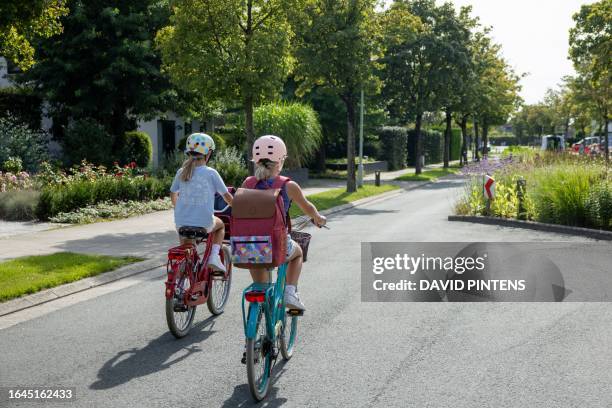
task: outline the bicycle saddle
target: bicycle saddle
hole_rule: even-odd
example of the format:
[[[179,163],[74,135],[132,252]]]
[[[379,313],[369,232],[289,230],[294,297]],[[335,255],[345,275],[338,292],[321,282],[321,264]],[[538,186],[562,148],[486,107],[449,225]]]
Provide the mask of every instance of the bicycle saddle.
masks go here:
[[[205,228],[199,227],[185,226],[180,227],[178,232],[181,237],[188,239],[194,239],[199,238],[203,239],[208,237],[208,233]]]

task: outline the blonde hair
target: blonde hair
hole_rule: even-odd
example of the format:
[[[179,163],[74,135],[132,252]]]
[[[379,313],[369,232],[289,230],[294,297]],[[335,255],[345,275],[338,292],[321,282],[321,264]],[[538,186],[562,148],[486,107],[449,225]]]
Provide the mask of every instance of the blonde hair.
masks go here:
[[[190,181],[193,175],[194,170],[200,160],[205,160],[204,156],[197,154],[191,154],[183,163],[181,169],[181,173],[180,177],[182,181],[186,182]]]
[[[274,171],[279,162],[272,161],[267,159],[259,160],[255,165],[255,176],[257,180],[265,180],[270,179],[274,175]]]

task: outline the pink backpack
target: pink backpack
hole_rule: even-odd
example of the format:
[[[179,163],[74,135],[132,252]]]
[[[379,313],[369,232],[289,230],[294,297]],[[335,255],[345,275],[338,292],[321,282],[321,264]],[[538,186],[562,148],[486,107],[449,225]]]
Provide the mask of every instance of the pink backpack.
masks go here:
[[[256,189],[258,180],[252,176],[247,178],[243,184],[244,188],[239,188],[234,197],[232,207],[232,214],[230,224],[230,240],[232,252],[232,262],[234,266],[241,268],[264,267],[275,267],[285,262],[286,255],[288,222],[281,191],[282,187],[291,179],[279,175],[269,189]]]

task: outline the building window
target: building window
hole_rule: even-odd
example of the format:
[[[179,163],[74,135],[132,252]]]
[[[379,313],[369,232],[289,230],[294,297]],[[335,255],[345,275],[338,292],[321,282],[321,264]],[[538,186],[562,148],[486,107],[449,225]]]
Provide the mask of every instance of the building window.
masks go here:
[[[184,125],[184,135],[187,136],[191,134],[192,132],[192,123],[190,122],[185,122]]]

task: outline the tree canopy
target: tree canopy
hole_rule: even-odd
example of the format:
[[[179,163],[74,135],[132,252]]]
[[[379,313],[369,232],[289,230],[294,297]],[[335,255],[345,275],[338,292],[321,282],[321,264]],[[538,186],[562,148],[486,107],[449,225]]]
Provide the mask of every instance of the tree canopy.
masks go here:
[[[199,94],[207,100],[219,100],[230,104],[239,102],[245,108],[247,152],[251,154],[250,145],[254,142],[253,113],[254,105],[271,98],[279,92],[291,69],[293,60],[289,52],[292,30],[287,18],[287,10],[296,7],[297,3],[293,0],[209,0],[205,1],[187,0],[173,1],[173,12],[169,24],[158,33],[157,42],[161,50],[165,69],[177,86],[191,93]]]
[[[60,18],[67,14],[66,0],[3,0],[0,6],[0,54],[15,63],[19,68],[25,71],[33,65],[35,50],[31,43],[38,38],[47,38],[53,35],[61,33],[62,29]]]

